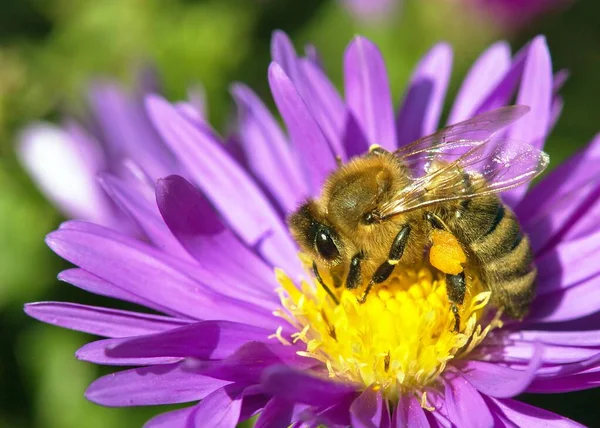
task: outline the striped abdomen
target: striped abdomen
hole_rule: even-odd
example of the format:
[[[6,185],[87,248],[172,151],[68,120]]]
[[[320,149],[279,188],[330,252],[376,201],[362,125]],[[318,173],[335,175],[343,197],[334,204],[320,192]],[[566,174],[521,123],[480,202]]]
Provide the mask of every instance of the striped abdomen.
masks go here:
[[[498,197],[492,195],[461,201],[461,215],[453,222],[457,235],[462,235],[463,242],[468,248],[476,264],[482,280],[487,287],[492,291],[492,300],[495,305],[504,307],[507,314],[513,318],[522,318],[526,313],[534,294],[534,283],[536,274],[531,247],[528,239],[522,232],[516,216]]]

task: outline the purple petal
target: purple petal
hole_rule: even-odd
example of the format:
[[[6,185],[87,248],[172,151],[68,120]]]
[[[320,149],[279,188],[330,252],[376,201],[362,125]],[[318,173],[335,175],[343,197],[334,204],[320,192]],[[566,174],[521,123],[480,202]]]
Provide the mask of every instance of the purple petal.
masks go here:
[[[506,105],[510,102],[519,83],[533,42],[530,42],[518,52],[514,57],[510,67],[501,79],[489,93],[479,107],[476,114],[495,109]]]
[[[272,60],[278,64],[293,83],[301,97],[307,105],[314,119],[318,123],[329,142],[335,154],[345,158],[340,136],[343,124],[345,109],[342,101],[336,90],[324,74],[321,68],[311,60],[298,58],[292,43],[288,36],[283,31],[275,31],[272,38],[271,46]]]
[[[487,353],[486,361],[527,363],[531,360],[536,351],[537,343],[518,342],[512,345],[506,344],[495,346],[484,346],[482,343],[481,351]],[[599,350],[570,346],[556,346],[545,344],[543,346],[544,352],[542,358],[542,364],[562,364],[583,361],[596,354]]]
[[[194,406],[167,412],[166,412],[154,417],[146,422],[142,428],[164,428],[185,427],[190,416],[193,412],[195,410],[195,406]]]
[[[305,57],[315,65],[322,69],[323,69],[322,64],[322,60],[320,55],[316,47],[312,44],[307,44],[304,48]]]
[[[143,243],[113,231],[91,223],[76,221],[69,221],[60,224],[60,231],[67,230],[80,232],[117,242],[127,247],[135,248],[135,250],[132,255],[137,252],[146,253],[150,253],[152,257],[158,258],[173,269],[195,281],[200,285],[210,294],[219,300],[223,297],[220,291],[223,280],[221,275],[216,275],[197,263],[188,263],[187,261],[177,258],[148,246]],[[149,302],[148,307],[157,307],[157,310],[167,313],[186,318],[186,316],[179,313],[174,309],[163,310],[164,306],[161,306],[155,302]],[[121,286],[121,282],[117,282],[113,287],[117,286]],[[223,303],[232,300],[226,297]],[[265,321],[274,320],[270,316]],[[146,299],[140,298],[139,301],[147,301]],[[234,278],[237,283],[240,278]]]
[[[291,423],[294,408],[294,404],[281,399],[277,397],[273,397],[267,404],[261,413],[253,428],[289,427]]]
[[[600,266],[596,265],[595,261],[600,250],[600,231],[591,235],[577,240],[564,242],[561,243],[551,251],[544,253],[544,255],[536,259],[536,265],[538,268],[537,278],[538,284],[538,295],[543,295],[564,289],[596,276],[600,273]]]
[[[532,109],[525,118],[511,127],[509,137],[529,143],[538,148],[542,148],[548,129],[553,88],[552,64],[546,40],[542,35],[532,41],[528,53],[518,95],[515,104],[528,106]]]
[[[429,428],[430,424],[423,409],[420,404],[414,396],[409,394],[403,394],[400,399],[393,415],[393,421],[392,425],[397,428],[413,427],[416,428]]]
[[[549,124],[548,135],[552,132],[562,114],[564,106],[564,99],[560,96],[554,96],[552,103],[550,114],[550,119]]]
[[[121,158],[127,157],[135,159],[143,166],[146,173],[154,180],[169,173],[178,172],[172,155],[158,137],[143,111],[143,107],[133,100],[128,98],[122,89],[113,84],[98,83],[90,91],[90,103],[101,128],[103,136],[109,145],[109,151],[115,156]]]
[[[523,370],[516,370],[495,364],[487,363],[481,361],[471,360],[457,363],[462,375],[481,393],[489,396],[502,398],[515,396],[525,391],[535,375],[536,370],[542,365],[542,348],[540,345],[534,354],[528,366]]]
[[[247,86],[240,84],[234,84],[231,90],[238,107],[238,131],[241,142],[250,167],[253,173],[261,182],[276,198],[286,212],[296,208],[299,201],[307,195],[308,191],[299,166],[293,157],[292,152],[286,139],[278,124],[260,99]]]
[[[600,186],[595,185],[598,177],[593,176],[588,181],[562,195],[559,201],[554,205],[543,204],[534,219],[525,223],[524,228],[530,237],[534,251],[539,255],[551,250],[562,241],[574,238],[584,238],[591,234],[599,231],[595,221],[596,215],[600,208]]]
[[[186,325],[187,321],[177,319],[169,317],[98,307],[62,302],[39,302],[25,305],[24,310],[30,316],[38,320],[66,328],[106,337],[124,337],[156,333]]]
[[[220,360],[231,356],[240,346],[251,341],[266,341],[270,331],[242,324],[223,321],[205,321],[158,333],[130,339],[122,342],[106,353],[110,356],[119,357],[192,357],[202,359]]]
[[[558,209],[572,208],[565,210],[570,214],[566,224],[560,225],[561,217],[550,216],[554,233],[548,239],[549,245],[562,239],[575,239],[580,238],[600,230],[597,219],[600,212],[600,187],[598,183],[599,175],[597,169],[597,164],[600,157],[600,134],[597,134],[584,151],[574,156],[565,163],[571,164],[569,170],[571,174],[566,176],[573,191],[565,196],[554,205]],[[571,201],[580,201],[575,204]],[[557,170],[562,168],[562,164]]]
[[[147,100],[147,109],[155,125],[167,143],[175,153],[182,164],[186,166],[191,176],[202,191],[246,243],[251,246],[257,245],[262,255],[275,265],[292,271],[296,254],[293,244],[280,217],[261,190],[252,179],[224,150],[221,144],[207,131],[193,125],[180,115],[167,101],[155,96],[149,96]],[[240,201],[244,201],[244,215],[239,215]]]
[[[600,307],[600,292],[598,292],[600,280],[600,276],[596,276],[581,283],[566,289],[561,292],[558,292],[539,297],[535,299],[526,321],[529,322],[557,322],[571,320],[589,315],[597,312]]]
[[[597,171],[593,168],[600,156],[600,133],[590,143],[587,147],[563,162],[547,175],[538,185],[534,187],[528,195],[516,209],[520,219],[529,230],[531,221],[545,222],[544,218],[538,219],[543,215],[551,214],[550,206],[554,209],[564,209],[569,208],[571,204],[566,203],[565,196],[570,195],[574,191],[583,187],[597,176]]]
[[[581,374],[597,373],[600,372],[600,352],[587,360],[569,364],[549,366],[540,368],[537,372],[537,379],[547,378],[545,379],[564,377]]]
[[[97,185],[95,178],[96,173],[104,168],[104,159],[98,143],[81,131],[79,139],[55,126],[39,123],[31,126],[24,130],[19,137],[18,153],[22,164],[36,183],[44,193],[50,199],[69,217],[86,219],[110,225],[111,210],[107,199]]]
[[[381,391],[376,391],[371,387],[365,390],[358,398],[356,398],[350,407],[350,415],[353,427],[358,428],[367,428],[390,427],[389,412],[387,405],[387,401],[383,399]]]
[[[163,306],[142,298],[110,283],[82,269],[76,268],[72,268],[61,272],[58,276],[58,280],[66,282],[91,293],[130,302],[171,315],[177,316],[177,312]]]
[[[267,327],[271,323],[271,328],[276,329],[279,323],[272,315],[249,304],[216,294],[207,287],[187,276],[178,269],[176,262],[157,250],[140,242],[124,237],[118,240],[112,238],[110,234],[102,235],[63,228],[48,235],[47,243],[57,254],[97,276],[142,298],[173,309],[192,318],[201,319],[227,319]]]
[[[302,73],[305,90],[303,96],[312,112],[315,119],[318,123],[336,155],[339,155],[343,160],[347,159],[342,141],[346,114],[346,108],[342,99],[336,89],[320,67],[316,65],[308,59],[301,59],[299,65]]]
[[[360,125],[354,115],[349,112],[346,115],[346,119],[344,127],[344,134],[343,138],[346,155],[348,159],[349,159],[355,156],[360,156],[369,150],[369,143]]]
[[[512,340],[538,341],[542,343],[558,345],[566,345],[588,347],[596,347],[600,346],[600,330],[582,331],[542,331],[522,330],[511,334],[507,337]]]
[[[294,346],[284,346],[278,343],[249,342],[242,346],[231,356],[217,363],[207,364],[203,361],[193,360],[190,361],[190,370],[197,370],[202,373],[212,377],[248,385],[259,383],[263,372],[273,366],[288,366],[295,367],[299,369],[307,369],[315,366],[316,362],[311,359],[297,355],[298,348]]]
[[[553,92],[552,88],[553,82],[552,65],[548,48],[544,37],[538,37],[533,40],[529,50],[516,103],[520,105],[528,105],[531,109],[530,113],[522,120],[517,122],[510,128],[508,136],[512,139],[522,141],[541,149],[544,145],[545,139],[550,127],[552,98]],[[523,197],[528,186],[520,186],[503,194],[503,198],[512,206],[516,206]]]
[[[267,369],[263,376],[263,386],[266,392],[285,400],[295,402],[324,407],[332,406],[343,399],[356,394],[356,386],[337,382],[316,377],[301,371],[289,367],[281,366],[275,366]],[[293,388],[289,387],[293,384]]]
[[[526,391],[530,393],[561,393],[591,389],[600,386],[600,373],[587,373],[585,374],[581,374],[548,379],[535,379]]]
[[[196,427],[204,427],[235,428],[239,421],[242,403],[242,394],[238,391],[232,392],[228,392],[228,388],[221,388],[209,395],[196,406],[189,422]]]
[[[216,276],[224,278],[217,291],[235,297],[243,293],[244,299],[272,311],[276,307],[278,299],[273,291],[277,287],[272,269],[250,250],[223,224],[210,204],[194,187],[183,178],[178,176],[170,176],[158,181],[156,191],[157,202],[162,216],[173,234],[183,246],[199,263]]]
[[[172,255],[184,258],[188,256],[176,239],[172,235],[162,220],[155,203],[151,200],[145,197],[142,190],[138,187],[134,187],[132,183],[126,183],[113,176],[104,173],[100,178],[100,183],[117,204],[136,221],[151,241],[159,248]]]
[[[182,370],[180,364],[173,364],[138,368],[114,373],[100,378],[93,382],[88,388],[85,394],[87,399],[97,404],[110,407],[132,406],[183,403],[202,399],[229,384],[229,382],[212,378]]]
[[[502,41],[492,45],[476,60],[466,76],[456,97],[448,120],[448,124],[452,124],[457,123],[475,116],[484,99],[500,81],[501,79],[509,69],[511,61],[510,50],[508,43]]]
[[[180,101],[173,104],[180,114],[185,117],[192,123],[196,124],[200,126],[207,126],[205,119],[195,107],[191,104],[187,102],[182,102]]]
[[[313,418],[308,419],[311,422],[309,426],[317,428],[317,427],[322,426],[345,427],[350,426],[351,422],[349,414],[349,408],[355,399],[355,395],[347,395],[339,400],[332,406],[315,406],[313,409],[316,413]]]
[[[432,412],[428,411],[424,412],[429,424],[433,427],[450,428],[457,427],[449,418],[446,397],[442,390],[439,392],[435,389],[429,389],[427,392],[427,403],[436,409]]]
[[[489,398],[489,402],[497,407],[492,411],[499,413],[503,419],[507,420],[519,427],[545,427],[562,428],[583,427],[583,426],[569,419],[542,409],[511,399],[501,399]]]
[[[245,421],[261,412],[271,398],[271,397],[263,393],[261,387],[258,385],[252,385],[245,388],[243,392],[242,405],[240,412],[239,421]]]
[[[306,169],[307,180],[312,194],[317,194],[326,178],[336,167],[333,153],[320,128],[291,80],[277,63],[271,63],[268,74],[270,87],[277,106],[282,116],[302,163]]]
[[[399,147],[419,138],[430,134],[437,130],[449,80],[452,66],[452,50],[448,44],[442,43],[433,47],[419,63],[412,77],[408,87],[397,118],[396,125]]]
[[[446,406],[450,420],[457,426],[468,428],[487,427],[493,426],[493,419],[489,409],[485,402],[479,393],[468,381],[461,377],[457,377],[445,383],[445,388]]]
[[[346,50],[344,57],[344,85],[347,106],[358,122],[365,133],[370,144],[377,144],[388,150],[394,150],[397,146],[396,130],[394,126],[393,109],[389,84],[385,64],[381,53],[375,44],[363,37],[357,35]]]
[[[128,339],[119,338],[117,339],[105,339],[89,343],[78,349],[75,354],[76,358],[80,360],[102,365],[119,366],[140,366],[166,364],[172,364],[181,361],[181,358],[175,357],[130,358],[112,357],[107,355],[107,350],[111,349]]]
[[[271,56],[273,61],[279,64],[279,65],[284,72],[292,81],[295,85],[299,85],[301,81],[299,69],[299,58],[297,57],[295,49],[292,42],[285,32],[276,29],[273,33],[271,40]]]

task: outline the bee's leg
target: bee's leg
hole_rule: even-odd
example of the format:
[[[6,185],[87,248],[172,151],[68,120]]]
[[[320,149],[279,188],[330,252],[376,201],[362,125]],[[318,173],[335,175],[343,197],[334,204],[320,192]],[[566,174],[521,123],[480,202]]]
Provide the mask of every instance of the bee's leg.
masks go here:
[[[460,329],[460,315],[457,307],[462,304],[464,300],[466,289],[466,280],[464,271],[457,274],[451,274],[445,273],[446,285],[448,298],[451,304],[451,310],[455,318],[455,322],[454,331],[458,332]],[[442,230],[451,233],[448,227],[438,216],[428,211],[425,215],[426,220],[431,224],[434,229]]]
[[[313,266],[312,264],[314,274],[316,278],[319,283],[325,290],[329,295],[335,303],[337,305],[339,305],[339,300],[331,290],[324,282],[319,272],[317,267],[316,262],[313,261]]]
[[[388,256],[388,260],[381,264],[374,273],[367,286],[363,295],[359,300],[359,303],[364,303],[370,291],[373,286],[386,280],[391,274],[403,255],[410,234],[411,228],[409,224],[404,225],[396,236],[393,242]]]
[[[360,285],[362,281],[361,266],[361,261],[364,257],[362,253],[360,252],[353,256],[350,262],[350,266],[346,280],[346,288],[351,290],[356,288]]]
[[[465,271],[455,275],[447,274],[445,278],[446,280],[447,295],[451,303],[451,309],[455,317],[455,322],[454,331],[459,333],[460,327],[460,316],[457,305],[462,305],[465,297],[466,287]]]
[[[448,226],[444,223],[440,217],[435,214],[431,212],[426,212],[425,215],[425,219],[430,223],[433,228],[446,231],[449,232],[449,230]]]

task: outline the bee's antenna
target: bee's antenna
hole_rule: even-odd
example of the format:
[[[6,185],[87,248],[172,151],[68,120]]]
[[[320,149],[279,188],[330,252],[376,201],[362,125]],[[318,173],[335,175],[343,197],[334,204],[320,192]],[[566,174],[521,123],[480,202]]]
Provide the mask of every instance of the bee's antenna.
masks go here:
[[[314,274],[316,278],[319,283],[325,290],[329,295],[335,303],[337,305],[339,305],[339,300],[330,289],[324,282],[321,277],[319,272],[315,261],[313,261],[313,265],[312,266]]]

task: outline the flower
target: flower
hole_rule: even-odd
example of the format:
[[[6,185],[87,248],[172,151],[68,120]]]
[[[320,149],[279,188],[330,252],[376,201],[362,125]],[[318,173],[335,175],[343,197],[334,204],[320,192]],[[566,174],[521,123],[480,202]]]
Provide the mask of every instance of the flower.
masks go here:
[[[545,13],[566,8],[571,4],[573,0],[451,0],[446,0],[463,9],[470,9],[479,14],[480,18],[488,20],[506,27],[515,29],[526,25]],[[376,22],[389,20],[396,10],[401,9],[403,1],[399,0],[341,0],[343,5],[356,19],[367,22],[372,21]]]
[[[158,178],[178,171],[178,166],[150,123],[143,105],[143,94],[157,91],[159,84],[154,70],[149,67],[142,69],[134,96],[127,95],[117,84],[100,80],[94,83],[89,95],[90,107],[93,116],[91,126],[84,126],[69,117],[63,127],[43,122],[30,124],[19,136],[18,153],[21,163],[44,193],[57,207],[66,216],[90,221],[124,231],[135,232],[135,228],[121,209],[116,206],[97,179],[98,173],[108,173],[121,178],[140,173],[130,159],[135,158],[150,180],[154,181]],[[194,120],[203,121],[204,105],[201,88],[192,88],[189,93],[189,101],[178,103],[178,107]],[[144,142],[144,150],[140,149],[139,142]]]
[[[283,218],[305,198],[318,193],[325,178],[336,166],[336,155],[344,162],[376,143],[391,150],[438,128],[451,68],[451,48],[443,43],[434,47],[417,66],[395,118],[383,59],[376,46],[361,36],[354,39],[344,55],[345,99],[341,98],[314,59],[297,57],[286,35],[275,33],[268,81],[289,135],[288,139],[263,104],[249,88],[237,83],[231,90],[239,109],[237,133],[229,139],[241,145],[241,156],[232,156],[213,131],[205,124],[155,94],[145,98],[148,117],[176,170],[153,185],[143,156],[146,141],[129,141],[127,160],[139,174],[102,174],[101,181],[114,201],[135,221],[143,237],[130,236],[89,222],[68,221],[46,239],[55,252],[78,267],[61,272],[59,278],[85,290],[148,307],[163,314],[159,315],[55,301],[27,304],[26,313],[45,322],[106,337],[78,349],[76,358],[99,364],[135,367],[97,379],[86,392],[87,399],[107,407],[200,402],[153,418],[146,426],[232,426],[258,413],[257,427],[324,423],[330,426],[486,426],[579,425],[573,421],[512,399],[522,392],[558,393],[595,387],[598,382],[600,343],[598,330],[584,330],[577,324],[599,312],[598,269],[594,261],[600,243],[596,221],[600,189],[595,168],[600,138],[555,170],[527,194],[520,188],[505,192],[505,201],[515,210],[535,249],[538,272],[538,293],[524,322],[506,321],[484,314],[490,293],[473,288],[464,303],[461,330],[454,333],[444,286],[427,268],[407,271],[375,290],[362,307],[346,290],[339,296],[341,305],[333,305],[299,260]],[[464,80],[447,120],[451,124],[515,100],[532,108],[530,114],[507,129],[507,136],[541,148],[563,105],[557,93],[565,74],[553,75],[545,39],[539,36],[512,58],[505,42],[493,45],[478,59]]]
[[[510,27],[522,27],[544,14],[553,11],[566,7],[573,2],[570,0],[466,0],[464,1],[476,10],[488,16],[495,21],[498,21],[504,25]]]

